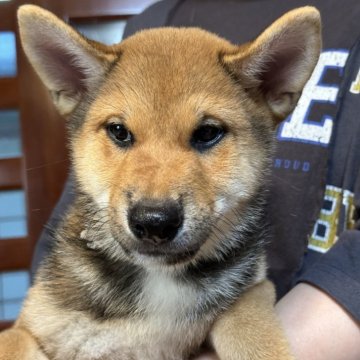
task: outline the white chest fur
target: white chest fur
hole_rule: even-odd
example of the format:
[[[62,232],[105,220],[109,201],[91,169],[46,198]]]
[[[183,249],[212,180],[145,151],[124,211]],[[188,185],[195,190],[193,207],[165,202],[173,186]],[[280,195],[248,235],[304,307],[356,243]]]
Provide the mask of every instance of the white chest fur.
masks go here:
[[[37,337],[45,340],[43,344],[52,359],[99,360],[184,360],[188,350],[196,348],[202,343],[208,331],[208,322],[191,322],[187,315],[196,304],[198,300],[196,291],[188,285],[176,283],[170,274],[155,272],[148,273],[140,303],[140,308],[145,309],[145,314],[137,318],[97,321],[80,312],[69,311],[64,313],[55,307],[45,306],[46,311],[39,311],[39,306],[46,300],[44,295],[39,302],[39,296],[42,291],[36,291],[36,299],[28,298],[31,305],[32,312],[37,308],[36,315],[30,319],[32,313],[26,312],[27,321],[31,320],[33,331]]]
[[[148,309],[148,315],[156,316],[160,319],[170,319],[176,317],[180,318],[184,316],[187,311],[195,306],[198,300],[198,293],[194,288],[174,280],[172,275],[163,272],[155,271],[149,271],[147,277],[145,284],[142,301],[144,308]]]

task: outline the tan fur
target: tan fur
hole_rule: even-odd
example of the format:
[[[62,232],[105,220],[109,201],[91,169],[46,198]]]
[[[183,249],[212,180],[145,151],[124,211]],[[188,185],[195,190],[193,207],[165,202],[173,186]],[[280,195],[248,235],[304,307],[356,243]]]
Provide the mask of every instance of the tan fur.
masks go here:
[[[38,345],[32,334],[25,330],[17,326],[0,334],[0,360],[47,360],[47,357],[43,354]]]
[[[293,359],[278,320],[275,315],[273,309],[275,298],[274,290],[271,282],[265,281],[253,287],[230,309],[215,323],[210,334],[210,338],[213,345],[219,355],[220,359],[235,360],[239,359],[239,354],[241,354],[241,360],[251,360],[255,359],[262,360],[274,359],[279,360],[286,360]]]
[[[19,9],[20,34],[26,54],[53,97],[55,105],[62,114],[70,118],[88,101],[85,120],[72,134],[71,145],[74,168],[81,188],[102,209],[96,216],[105,218],[100,242],[113,241],[110,227],[125,235],[118,241],[130,249],[134,242],[127,221],[127,208],[130,196],[132,202],[145,198],[182,200],[186,209],[185,230],[195,232],[203,225],[198,218],[210,219],[221,233],[227,234],[259,189],[259,180],[263,177],[269,161],[270,146],[265,146],[263,136],[269,136],[279,121],[292,111],[315,64],[320,50],[320,24],[318,11],[310,7],[300,8],[285,15],[266,30],[254,42],[241,46],[234,46],[227,41],[199,29],[156,29],[138,33],[118,45],[107,47],[85,39],[53,15],[29,4]],[[132,260],[145,267],[146,284],[141,301],[149,312],[146,320],[129,320],[125,317],[100,321],[83,312],[60,306],[49,292],[48,285],[38,280],[29,292],[20,317],[13,329],[0,334],[0,360],[28,359],[35,360],[73,359],[80,360],[185,360],[182,354],[198,349],[207,336],[221,360],[252,359],[292,360],[286,341],[273,312],[274,294],[272,286],[265,280],[266,267],[263,255],[258,257],[252,287],[229,309],[213,323],[213,319],[191,323],[173,321],[172,313],[184,314],[198,302],[194,289],[186,284],[174,282],[170,272],[139,255]],[[229,130],[221,144],[203,156],[189,147],[189,138],[203,118],[213,123],[225,125]],[[136,136],[136,145],[129,151],[120,150],[108,137],[106,124],[123,122]],[[84,228],[82,215],[75,205],[63,221],[67,224],[63,236],[91,240],[95,229]],[[294,39],[295,46],[289,49],[289,57],[294,56],[294,63],[279,79],[271,77],[271,61],[283,50],[282,38]],[[92,263],[84,261],[80,250],[77,257],[62,260],[77,280],[86,282],[94,272]],[[224,240],[212,231],[191,262],[209,258]],[[53,65],[48,65],[49,51],[61,52],[72,66],[62,68],[64,60]],[[93,98],[84,100],[85,93],[93,91]],[[296,36],[300,38],[301,49],[297,48]],[[69,283],[56,284],[65,290]]]
[[[172,35],[161,30],[153,30],[152,43],[143,32],[121,43],[123,53],[121,63],[112,70],[117,74],[105,84],[88,114],[88,120],[74,144],[75,164],[85,189],[101,202],[105,201],[102,195],[107,192],[110,204],[123,210],[124,195],[123,189],[134,189],[134,201],[145,196],[152,198],[177,198],[181,187],[195,188],[193,195],[202,206],[207,207],[214,202],[220,188],[225,194],[231,184],[227,180],[237,170],[239,181],[238,186],[244,194],[250,196],[256,188],[257,180],[264,156],[252,142],[251,137],[242,136],[242,145],[255,150],[241,158],[229,158],[229,154],[237,152],[236,148],[240,145],[238,139],[230,139],[214,156],[203,159],[188,151],[187,143],[192,131],[206,110],[214,117],[220,119],[228,118],[236,124],[237,131],[245,133],[250,131],[249,125],[244,121],[247,116],[244,108],[246,104],[239,103],[230,79],[219,69],[215,55],[220,47],[232,51],[234,47],[221,40],[217,45],[209,34],[190,29],[186,35],[194,42],[194,47],[202,54],[197,60],[192,49],[181,49],[182,58],[170,58],[176,62],[177,74],[167,71],[167,53],[179,51],[178,47],[183,33],[175,28]],[[105,120],[110,122],[120,118],[119,112],[125,113],[126,123],[137,136],[138,142],[147,141],[125,157],[110,143],[105,141],[107,136],[105,132],[98,132]],[[163,52],[149,58],[146,54],[159,43],[165,43]],[[88,157],[92,159],[94,177],[87,177],[89,166]],[[178,40],[172,47],[165,37],[175,36]],[[108,187],[116,182],[121,175],[121,186]],[[151,94],[161,94],[154,102]],[[189,99],[187,94],[192,92],[196,95]],[[158,128],[168,136],[160,136]],[[206,71],[207,77],[199,76]],[[177,122],[182,119],[181,128]],[[90,154],[83,158],[84,153]]]
[[[293,359],[289,352],[288,345],[273,311],[273,306],[275,298],[273,286],[267,281],[254,286],[215,323],[210,333],[210,341],[221,360],[238,360],[241,353],[241,360],[265,360],[269,359],[284,360],[289,360]],[[47,360],[46,356],[42,353],[33,337],[28,332],[29,326],[32,333],[47,339],[59,334],[63,339],[63,347],[72,340],[62,330],[67,322],[66,314],[59,314],[59,309],[51,309],[39,286],[32,290],[23,311],[23,314],[14,328],[3,333],[0,338],[0,360]],[[113,346],[121,340],[123,332],[133,333],[133,338],[140,348],[143,340],[137,324],[127,325],[118,322],[103,324],[97,324],[90,319],[86,321],[93,322],[91,333],[99,342],[103,342],[105,337],[110,340],[106,343]],[[89,333],[85,331],[85,321],[79,324],[78,341],[89,341]],[[42,318],[52,316],[52,327],[44,327]],[[200,327],[194,330],[194,338],[200,334],[204,330]],[[114,353],[105,359],[123,359],[123,357],[117,357]],[[79,320],[75,314],[70,315],[74,324]],[[42,313],[34,312],[36,308],[43,308]],[[164,324],[159,324],[159,333],[163,330]],[[172,349],[169,349],[169,356],[165,359],[173,359],[170,355]],[[87,359],[85,354],[83,358],[79,354],[77,359]],[[118,330],[118,336],[114,336],[114,329]],[[174,337],[179,335],[174,328]],[[25,332],[24,328],[28,328]]]
[[[158,340],[167,330],[166,314],[162,314],[154,309],[153,318],[148,320],[148,326],[144,326],[142,322],[123,320],[98,321],[73,311],[62,311],[55,306],[51,306],[46,298],[46,290],[39,285],[32,289],[26,302],[20,321],[21,326],[26,327],[35,337],[41,339],[45,353],[49,354],[49,359],[71,359],[76,358],[77,360],[98,359],[110,360],[153,359],[183,360],[177,353],[177,349],[172,346],[181,336],[183,345],[199,347],[209,330],[200,323],[188,328],[176,327],[171,328],[171,336],[163,339],[159,346],[151,346],[151,344],[159,344]],[[80,344],[86,344],[80,352],[73,349]],[[54,355],[54,345],[61,349]],[[152,339],[148,337],[149,329],[154,334]],[[31,360],[37,360],[36,356]]]

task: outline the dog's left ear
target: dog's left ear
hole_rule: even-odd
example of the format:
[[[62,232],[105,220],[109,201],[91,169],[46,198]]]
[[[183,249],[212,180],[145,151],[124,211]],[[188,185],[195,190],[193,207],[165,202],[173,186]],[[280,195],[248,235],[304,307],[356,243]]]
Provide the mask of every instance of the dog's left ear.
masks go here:
[[[321,24],[319,12],[313,7],[302,7],[289,12],[277,20],[252,42],[240,47],[238,51],[232,54],[223,54],[222,59],[223,64],[239,81],[245,89],[253,93],[264,97],[277,120],[281,120],[293,110],[301,94],[303,88],[310,76],[318,60],[321,48]]]
[[[101,82],[107,70],[116,57],[111,48],[93,41],[88,40],[50,12],[33,5],[22,5],[18,11],[18,16],[20,35],[23,47],[26,54],[35,70],[45,85],[49,90],[55,105],[61,114],[65,116],[70,115],[85,94],[94,90],[96,85]]]

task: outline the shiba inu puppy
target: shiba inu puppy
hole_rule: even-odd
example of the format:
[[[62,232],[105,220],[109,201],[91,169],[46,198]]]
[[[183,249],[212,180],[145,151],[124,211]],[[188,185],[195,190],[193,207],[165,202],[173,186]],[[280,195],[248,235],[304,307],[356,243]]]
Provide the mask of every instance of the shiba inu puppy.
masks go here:
[[[319,12],[311,7],[299,8],[284,15],[252,42],[238,47],[217,36],[196,28],[164,28],[142,31],[115,46],[107,46],[88,40],[50,13],[35,6],[27,5],[19,9],[20,33],[24,49],[30,61],[50,92],[57,108],[68,119],[72,160],[76,178],[76,201],[56,231],[53,250],[42,266],[14,327],[0,335],[0,359],[109,360],[187,360],[207,340],[221,359],[292,359],[286,341],[273,313],[274,290],[266,279],[264,215],[264,188],[273,146],[273,135],[276,125],[292,111],[317,61],[321,46]]]

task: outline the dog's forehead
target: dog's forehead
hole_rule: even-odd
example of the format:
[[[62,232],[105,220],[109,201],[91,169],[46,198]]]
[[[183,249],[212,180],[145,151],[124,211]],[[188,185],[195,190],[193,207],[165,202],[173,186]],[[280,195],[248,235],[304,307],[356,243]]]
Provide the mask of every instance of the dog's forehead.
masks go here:
[[[196,108],[216,106],[218,101],[220,108],[225,100],[234,96],[233,82],[221,65],[218,56],[225,51],[234,51],[235,46],[220,38],[203,30],[194,28],[186,29],[163,28],[140,32],[121,43],[119,60],[108,75],[99,99],[102,103],[100,107],[117,107],[122,111],[126,113],[142,112],[144,117],[151,113],[162,114],[173,114],[185,111],[192,111]]]
[[[189,56],[197,58],[205,57],[215,55],[222,51],[234,51],[236,47],[224,39],[214,34],[208,32],[199,28],[163,28],[144,30],[139,32],[125,40],[120,44],[124,54],[128,51],[139,56],[169,56],[171,57],[179,55],[187,57]]]
[[[187,29],[163,28],[161,29],[149,30],[141,32],[124,41],[121,46],[121,53],[119,59],[112,72],[112,76],[108,80],[122,82],[130,87],[142,86],[148,90],[158,91],[166,88],[167,92],[193,89],[197,86],[209,85],[216,75],[223,72],[219,63],[219,55],[236,48],[226,41],[214,35],[199,29],[193,28]]]

